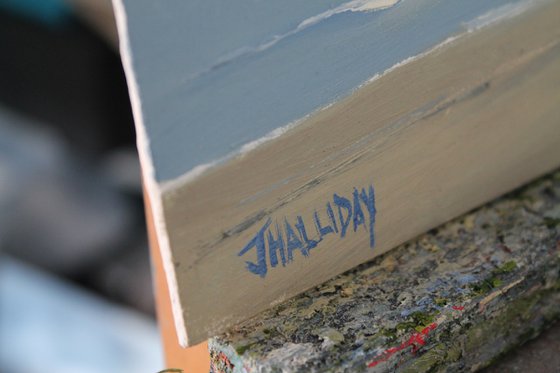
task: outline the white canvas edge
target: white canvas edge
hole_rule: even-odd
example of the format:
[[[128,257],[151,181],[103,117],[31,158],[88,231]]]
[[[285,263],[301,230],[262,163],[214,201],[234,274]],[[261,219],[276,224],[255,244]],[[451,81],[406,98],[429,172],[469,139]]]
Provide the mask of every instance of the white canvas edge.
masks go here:
[[[155,178],[155,171],[151,155],[148,136],[144,125],[141,98],[133,65],[131,53],[126,11],[122,0],[112,0],[119,38],[119,45],[122,62],[126,77],[135,125],[138,151],[141,165],[143,180],[151,204],[153,220],[167,282],[176,332],[179,344],[185,349],[188,345],[188,339],[182,307],[179,298],[177,279],[163,213],[162,192]]]

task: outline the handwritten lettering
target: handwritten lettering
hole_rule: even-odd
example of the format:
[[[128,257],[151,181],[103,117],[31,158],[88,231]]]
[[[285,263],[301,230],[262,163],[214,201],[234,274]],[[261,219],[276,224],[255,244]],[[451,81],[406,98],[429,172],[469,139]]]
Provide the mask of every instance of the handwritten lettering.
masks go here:
[[[363,231],[369,234],[369,244],[372,249],[375,245],[375,234],[374,230],[376,214],[374,187],[370,186],[359,190],[355,187],[349,198],[334,193],[332,199],[325,204],[324,210],[314,211],[311,218],[306,221],[300,214],[294,219],[283,218],[280,225],[277,220],[273,226],[271,217],[267,219],[263,226],[237,255],[241,257],[254,250],[256,261],[245,261],[246,270],[263,278],[266,276],[269,266],[275,268],[280,264],[284,267],[296,259],[298,252],[305,258],[309,257],[312,249],[316,249],[327,235],[336,235],[341,239],[345,238],[349,231],[357,233],[363,225]],[[334,214],[335,208],[339,214]]]

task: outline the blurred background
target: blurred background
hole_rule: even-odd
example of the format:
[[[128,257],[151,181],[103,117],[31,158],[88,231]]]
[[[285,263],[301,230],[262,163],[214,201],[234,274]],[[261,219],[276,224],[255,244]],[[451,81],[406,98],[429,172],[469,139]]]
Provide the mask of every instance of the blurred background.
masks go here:
[[[155,372],[163,367],[161,347],[155,321],[150,262],[145,228],[140,171],[135,144],[135,134],[125,79],[118,53],[116,32],[109,0],[0,0],[0,373],[66,372]]]

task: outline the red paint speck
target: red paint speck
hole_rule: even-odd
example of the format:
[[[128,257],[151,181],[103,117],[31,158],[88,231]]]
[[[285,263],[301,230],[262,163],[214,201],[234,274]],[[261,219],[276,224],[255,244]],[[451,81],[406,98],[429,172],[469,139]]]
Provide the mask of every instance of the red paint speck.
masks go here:
[[[507,246],[504,244],[499,244],[499,247],[504,251],[509,254],[512,254],[512,250]]]
[[[420,347],[425,345],[426,343],[425,337],[427,337],[431,331],[437,328],[437,323],[433,323],[427,326],[419,332],[412,334],[409,339],[403,342],[398,346],[390,348],[386,350],[375,360],[368,364],[368,367],[374,367],[380,363],[386,361],[393,355],[397,352],[401,351],[407,348],[412,346],[412,353],[416,353]]]
[[[452,306],[452,309],[455,310],[459,311],[463,311],[465,307],[463,306]]]
[[[214,370],[218,373],[223,373],[223,371],[219,368],[223,367],[227,370],[224,371],[229,371],[233,370],[234,366],[228,358],[223,352],[219,352],[218,357],[217,355],[217,360],[222,363],[222,366],[213,366]]]

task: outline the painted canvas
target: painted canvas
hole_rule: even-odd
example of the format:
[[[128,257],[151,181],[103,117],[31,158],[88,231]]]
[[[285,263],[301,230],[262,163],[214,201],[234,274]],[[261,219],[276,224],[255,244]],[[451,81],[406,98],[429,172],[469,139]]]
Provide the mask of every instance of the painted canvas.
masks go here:
[[[439,224],[560,165],[560,3],[552,0],[267,0],[114,0],[120,43],[137,129],[138,149],[172,301],[176,328],[182,346],[195,344],[283,300],[350,269]]]

